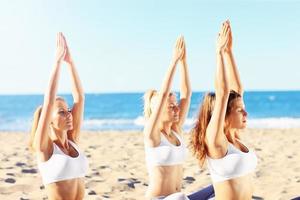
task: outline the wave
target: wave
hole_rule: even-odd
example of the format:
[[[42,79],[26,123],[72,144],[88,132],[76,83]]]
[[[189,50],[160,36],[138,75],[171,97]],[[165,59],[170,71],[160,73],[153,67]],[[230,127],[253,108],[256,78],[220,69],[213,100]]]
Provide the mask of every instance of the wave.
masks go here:
[[[109,129],[126,130],[124,129],[135,130],[142,130],[145,124],[145,120],[143,116],[140,116],[134,119],[101,119],[85,120],[84,123],[83,129],[93,130],[98,129],[102,130]],[[300,118],[288,118],[282,117],[284,118],[260,118],[248,119],[248,128],[264,128],[262,129],[275,128],[283,129],[290,128],[300,128]],[[186,130],[190,129],[194,126],[195,122],[195,118],[189,118],[185,121],[183,129],[184,128]]]
[[[99,131],[112,130],[142,130],[145,124],[145,120],[143,116],[138,116],[137,118],[131,119],[85,119],[82,126],[82,130],[95,130]],[[277,128],[281,129],[294,128],[300,128],[300,118],[294,118],[283,117],[279,118],[258,118],[248,119],[248,128],[258,128],[262,129]],[[27,119],[9,120],[5,121],[0,119],[0,131],[30,131],[31,121]],[[184,130],[188,131],[194,126],[195,120],[194,118],[188,118],[185,122],[184,127],[183,125]]]
[[[249,119],[248,122],[248,127],[251,128],[263,128],[267,129],[268,128],[277,128],[281,129],[292,128],[300,128],[300,118],[291,118],[284,117],[280,118],[269,118],[253,119]]]

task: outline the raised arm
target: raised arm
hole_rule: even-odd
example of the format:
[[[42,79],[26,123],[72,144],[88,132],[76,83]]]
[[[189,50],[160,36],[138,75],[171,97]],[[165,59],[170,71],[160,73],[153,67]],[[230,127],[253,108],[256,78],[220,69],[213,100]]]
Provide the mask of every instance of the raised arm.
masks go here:
[[[151,147],[157,146],[160,142],[160,134],[159,125],[164,107],[166,104],[170,91],[173,78],[175,72],[176,66],[180,58],[182,57],[183,53],[183,38],[182,36],[177,39],[173,54],[173,57],[170,65],[164,79],[157,97],[155,105],[153,108],[152,113],[145,126],[144,132],[146,145],[147,145]]]
[[[33,143],[34,147],[37,152],[50,153],[48,152],[52,150],[52,145],[50,145],[51,143],[49,136],[48,137],[49,126],[51,122],[51,117],[56,96],[58,82],[61,63],[66,53],[66,48],[65,43],[63,37],[61,33],[58,33],[57,38],[57,44],[55,62],[50,76],[50,80],[44,96],[44,100],[40,117],[37,127]]]
[[[84,106],[84,94],[80,79],[76,69],[72,58],[70,52],[68,45],[67,45],[66,46],[66,54],[64,58],[64,60],[67,64],[71,77],[72,87],[72,91],[73,101],[74,101],[72,109],[73,123],[73,129],[70,131],[68,131],[68,139],[72,140],[74,143],[78,142],[80,131],[81,126],[83,118]],[[66,44],[67,44],[66,40],[64,36],[64,40]]]
[[[211,118],[206,131],[206,144],[208,148],[209,156],[216,158],[222,157],[226,154],[227,148],[227,143],[226,138],[224,132],[224,126],[227,103],[230,91],[227,71],[224,64],[224,59],[223,55],[225,46],[228,40],[228,25],[224,22],[218,37],[217,44],[217,67],[215,83],[215,88],[216,96],[215,103]]]
[[[184,123],[185,120],[189,110],[191,97],[192,91],[191,93],[191,88],[189,76],[188,67],[186,59],[186,53],[187,55],[186,49],[186,45],[184,40],[183,38],[183,42],[184,52],[182,57],[180,60],[181,65],[180,68],[180,96],[179,109],[180,107],[178,127],[181,128]]]
[[[226,65],[228,69],[229,85],[230,89],[233,90],[241,95],[243,95],[243,89],[239,74],[235,61],[232,49],[232,33],[230,25],[230,22],[227,20],[226,22],[229,28],[229,32],[228,36],[229,36],[227,45],[226,46],[224,50],[224,58]]]

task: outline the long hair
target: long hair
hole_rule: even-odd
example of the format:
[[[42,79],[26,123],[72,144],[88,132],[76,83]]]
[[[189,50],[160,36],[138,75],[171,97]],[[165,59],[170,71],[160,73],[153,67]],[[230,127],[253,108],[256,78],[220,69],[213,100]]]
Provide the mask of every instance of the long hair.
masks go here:
[[[34,113],[33,120],[31,128],[30,136],[29,141],[29,145],[28,143],[29,148],[31,151],[35,151],[34,144],[34,139],[36,131],[40,117],[42,109],[42,106],[38,106],[35,111]]]
[[[155,96],[157,95],[157,91],[155,90],[147,90],[149,91],[145,92],[143,97],[144,103],[144,115],[145,119],[149,119],[151,115],[152,111],[151,106],[151,99]]]
[[[29,148],[31,151],[35,151],[34,144],[34,140],[36,132],[40,118],[42,110],[42,106],[41,105],[37,107],[35,111],[33,116],[33,120],[30,133],[29,144],[28,143]],[[56,95],[55,101],[60,100],[65,101],[63,97],[57,96]]]
[[[199,161],[201,167],[203,166],[206,156],[208,152],[206,144],[205,145],[206,131],[207,127],[211,119],[213,110],[214,110],[215,98],[216,100],[215,93],[210,92],[212,93],[206,93],[204,96],[199,112],[196,123],[195,123],[194,127],[191,131],[191,138],[190,145],[193,153]],[[242,96],[235,91],[231,91],[227,102],[226,115],[225,117],[227,117],[231,110],[233,105],[232,102],[236,99]]]

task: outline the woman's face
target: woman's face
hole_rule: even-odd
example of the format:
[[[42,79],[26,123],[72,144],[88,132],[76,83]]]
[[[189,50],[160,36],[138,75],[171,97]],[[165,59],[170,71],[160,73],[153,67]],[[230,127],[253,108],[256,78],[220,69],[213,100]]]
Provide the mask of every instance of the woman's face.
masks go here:
[[[73,129],[73,120],[71,112],[66,102],[62,99],[57,99],[55,102],[52,118],[52,123],[51,123],[54,129],[61,131],[68,131]]]
[[[226,123],[229,128],[242,129],[246,128],[247,122],[247,112],[246,112],[244,103],[242,98],[238,98],[234,100],[233,99],[232,106],[230,112],[226,118]]]
[[[179,120],[179,112],[180,112],[176,97],[174,94],[170,94],[167,101],[166,106],[165,106],[162,118],[163,122],[172,122],[172,123],[180,121]]]

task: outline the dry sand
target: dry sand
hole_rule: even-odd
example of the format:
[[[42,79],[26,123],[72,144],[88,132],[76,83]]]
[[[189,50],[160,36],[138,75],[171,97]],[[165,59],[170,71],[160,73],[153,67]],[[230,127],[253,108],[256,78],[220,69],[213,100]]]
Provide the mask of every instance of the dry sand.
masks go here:
[[[122,132],[118,131],[106,132],[89,132],[83,131],[81,136],[80,147],[89,158],[89,170],[86,176],[86,192],[85,199],[89,199],[93,200],[100,199],[144,199],[144,195],[147,185],[147,175],[144,158],[144,154],[143,137],[141,132]],[[258,166],[254,174],[255,191],[254,195],[263,199],[272,200],[280,199],[285,200],[300,196],[300,129],[275,129],[271,130],[259,129],[249,129],[244,132],[242,137],[245,144],[256,151],[258,158]],[[30,153],[26,146],[28,139],[28,133],[3,133],[0,133],[1,162],[0,167],[0,200],[35,199],[47,199],[41,178],[38,172],[34,155]],[[190,154],[184,166],[185,169],[183,179],[183,192],[188,194],[201,188],[211,183],[209,176],[208,171],[204,169],[200,169],[195,159]],[[187,133],[185,138],[188,143],[189,137]]]

